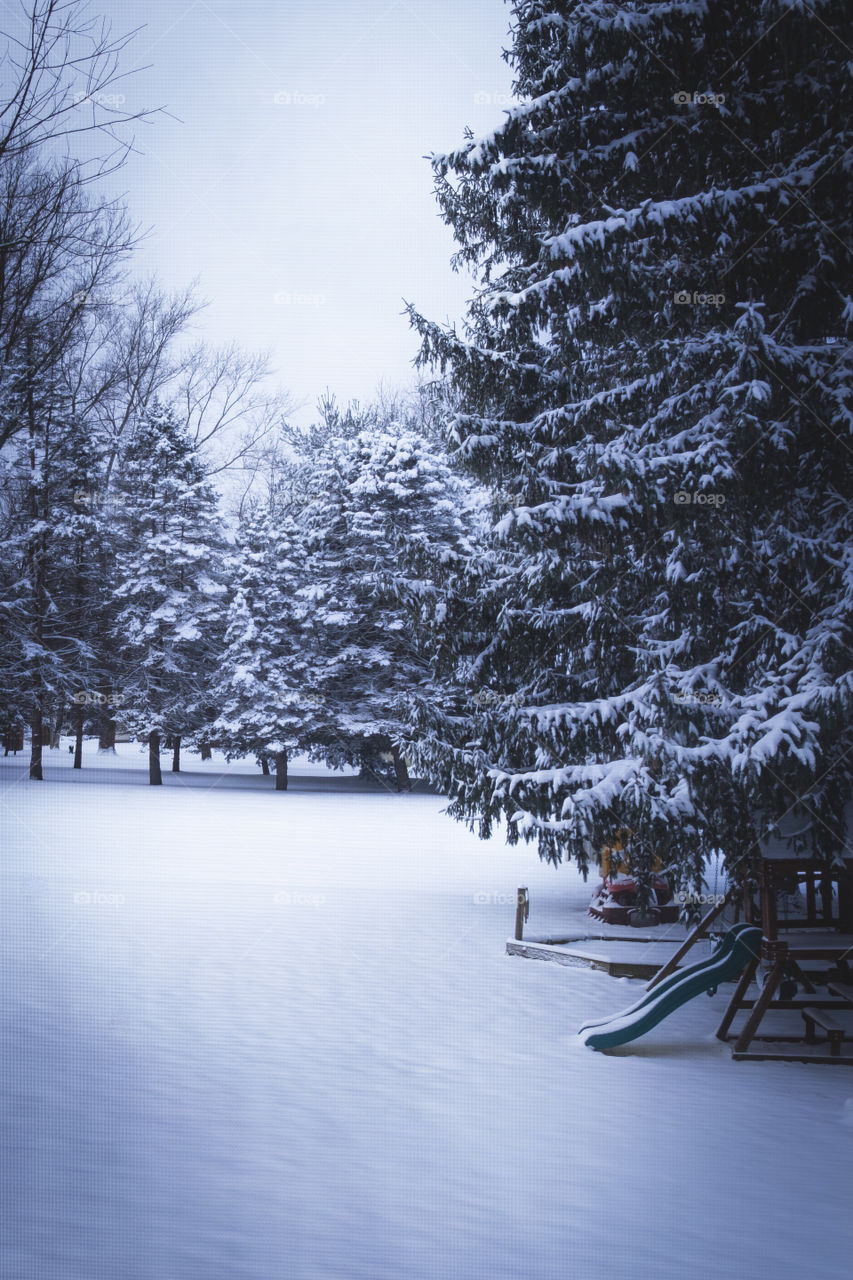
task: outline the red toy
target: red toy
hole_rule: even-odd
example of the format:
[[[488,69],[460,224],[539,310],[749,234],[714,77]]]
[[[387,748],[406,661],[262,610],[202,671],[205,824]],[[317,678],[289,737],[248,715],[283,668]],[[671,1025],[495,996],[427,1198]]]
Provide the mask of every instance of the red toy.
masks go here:
[[[589,914],[612,925],[672,923],[678,921],[679,907],[673,900],[672,890],[666,878],[661,873],[661,865],[658,859],[652,869],[655,874],[652,889],[651,911],[641,920],[634,914],[637,910],[637,883],[628,858],[622,856],[631,833],[623,829],[614,837],[611,845],[603,847],[601,860],[602,882],[590,903]]]

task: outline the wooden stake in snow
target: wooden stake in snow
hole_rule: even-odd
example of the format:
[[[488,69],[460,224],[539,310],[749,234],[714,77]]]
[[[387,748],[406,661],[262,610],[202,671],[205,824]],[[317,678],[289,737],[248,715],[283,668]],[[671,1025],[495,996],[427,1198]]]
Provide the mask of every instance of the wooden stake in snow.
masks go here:
[[[527,887],[523,886],[518,888],[517,893],[517,900],[515,924],[515,940],[522,940],[523,936],[523,924],[529,917],[529,900]]]

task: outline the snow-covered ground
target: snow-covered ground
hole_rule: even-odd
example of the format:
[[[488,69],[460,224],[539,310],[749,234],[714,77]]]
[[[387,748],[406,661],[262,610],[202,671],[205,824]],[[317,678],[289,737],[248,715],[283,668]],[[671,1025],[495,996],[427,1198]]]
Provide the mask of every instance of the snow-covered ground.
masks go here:
[[[505,956],[517,884],[531,888],[531,933],[545,933],[584,908],[591,890],[571,870],[542,866],[531,849],[481,842],[444,816],[438,796],[340,787],[317,770],[282,795],[252,766],[186,760],[189,771],[149,790],[139,749],[123,745],[114,763],[88,751],[84,771],[74,774],[66,751],[47,753],[47,782],[29,783],[24,756],[0,761],[3,799],[1,956],[6,980],[3,1102],[4,1274],[12,1280],[693,1280],[849,1279],[853,1166],[849,1068],[734,1062],[712,1035],[728,993],[693,1001],[637,1043],[606,1057],[586,1049],[576,1034],[579,1024],[631,1004],[642,988],[636,981]]]

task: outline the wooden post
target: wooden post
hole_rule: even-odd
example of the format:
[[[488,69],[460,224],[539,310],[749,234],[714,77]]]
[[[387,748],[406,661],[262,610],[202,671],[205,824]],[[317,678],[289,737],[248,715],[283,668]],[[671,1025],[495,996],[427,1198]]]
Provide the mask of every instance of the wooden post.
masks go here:
[[[838,877],[838,927],[843,932],[853,932],[853,886],[849,860],[839,872]]]
[[[815,892],[815,874],[813,870],[807,870],[805,879],[806,887],[807,917],[808,923],[813,924],[817,922],[817,918]]]
[[[766,981],[743,1029],[735,1042],[734,1052],[741,1053],[747,1050],[767,1009],[771,1004],[783,976],[787,955],[787,943],[774,942],[772,967]]]
[[[517,894],[517,899],[515,923],[515,939],[520,941],[523,937],[523,924],[529,917],[529,903],[528,890],[526,886],[518,887]]]
[[[760,958],[757,954],[749,962],[742,973],[722,1021],[716,1033],[718,1039],[726,1041],[730,1027],[756,972]]]
[[[175,735],[173,739],[173,754],[171,770],[174,774],[180,772],[180,763],[181,741],[180,735]]]
[[[776,898],[776,878],[773,863],[766,858],[762,863],[760,892],[763,933],[765,939],[769,942],[776,941],[778,934],[777,907]]]

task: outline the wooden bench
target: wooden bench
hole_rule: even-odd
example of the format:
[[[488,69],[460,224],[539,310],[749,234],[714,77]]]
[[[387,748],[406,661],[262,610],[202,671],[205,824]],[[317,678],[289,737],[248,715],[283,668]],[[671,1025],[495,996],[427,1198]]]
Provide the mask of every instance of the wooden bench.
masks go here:
[[[845,1035],[845,1028],[836,1021],[828,1010],[811,1007],[801,1009],[801,1013],[806,1025],[805,1039],[807,1044],[817,1044],[818,1040],[815,1030],[816,1026],[825,1031],[830,1047],[830,1056],[835,1057],[840,1056],[841,1050],[841,1045]]]
[[[853,985],[848,985],[840,982],[831,981],[826,984],[830,993],[838,997],[848,1005],[853,1007]]]

